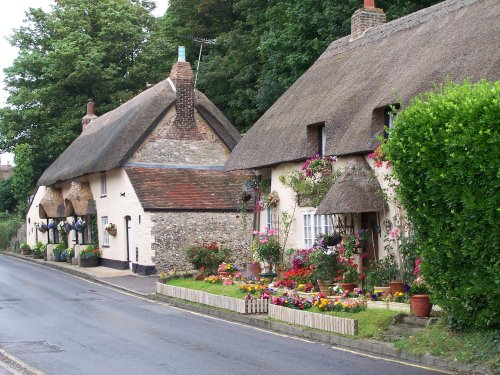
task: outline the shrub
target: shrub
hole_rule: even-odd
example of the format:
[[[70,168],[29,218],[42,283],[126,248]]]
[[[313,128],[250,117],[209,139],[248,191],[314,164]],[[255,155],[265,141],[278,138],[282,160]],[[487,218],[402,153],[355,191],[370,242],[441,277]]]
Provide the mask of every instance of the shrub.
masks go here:
[[[208,274],[209,275],[217,273],[219,265],[224,262],[231,262],[230,258],[232,253],[231,249],[220,247],[215,243],[209,244],[190,244],[186,250],[187,257],[192,264],[204,274]]]
[[[498,167],[499,154],[500,82],[493,83],[482,81],[475,84],[466,81],[461,85],[448,83],[437,90],[414,99],[406,109],[400,112],[383,151],[391,161],[394,173],[400,184],[397,188],[398,197],[407,210],[417,236],[424,261],[422,267],[423,275],[433,291],[433,300],[449,313],[454,327],[489,327],[500,326],[500,311],[497,306],[500,299],[499,246],[498,213],[497,209],[500,198]]]

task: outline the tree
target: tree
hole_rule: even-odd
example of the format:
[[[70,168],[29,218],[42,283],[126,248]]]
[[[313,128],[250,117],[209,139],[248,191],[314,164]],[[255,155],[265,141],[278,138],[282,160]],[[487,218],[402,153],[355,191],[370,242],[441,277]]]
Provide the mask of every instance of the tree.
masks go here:
[[[16,206],[17,202],[13,195],[12,188],[12,178],[8,179],[0,182],[0,212],[8,212],[12,213]]]
[[[34,158],[31,147],[27,144],[18,144],[15,148],[15,165],[11,179],[11,189],[14,196],[18,201],[18,211],[23,214],[26,213],[28,205],[28,198],[35,184],[35,175],[32,167]]]
[[[19,54],[12,66],[6,69],[6,83],[10,94],[7,101],[9,105],[0,111],[0,149],[12,150],[16,143],[29,143],[32,147],[34,176],[38,176],[68,145],[81,131],[80,122],[88,98],[94,98],[99,113],[109,111],[133,96],[146,85],[148,69],[132,69],[148,40],[148,32],[154,21],[150,13],[154,6],[151,1],[121,0],[58,0],[50,12],[31,8],[27,13],[24,25],[15,31],[9,42],[19,48]]]
[[[432,288],[434,301],[449,313],[454,328],[475,328],[498,327],[500,323],[498,304],[500,297],[500,257],[500,239],[498,207],[500,196],[498,168],[500,136],[500,80],[494,83],[483,81],[475,84],[467,82],[461,85],[450,83],[413,100],[407,108],[400,112],[383,150],[393,165],[394,174],[400,183],[397,189],[397,194],[407,211],[420,245],[420,249],[423,259],[422,269],[425,280]]]

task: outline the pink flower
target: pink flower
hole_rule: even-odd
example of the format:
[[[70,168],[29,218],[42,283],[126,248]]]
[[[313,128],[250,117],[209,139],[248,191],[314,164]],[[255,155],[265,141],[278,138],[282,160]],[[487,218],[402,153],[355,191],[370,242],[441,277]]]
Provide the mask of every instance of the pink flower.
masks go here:
[[[260,241],[258,241],[262,244],[264,244],[268,243],[269,240],[266,238],[262,238],[264,239],[260,239]]]
[[[259,231],[255,230],[251,233],[254,235],[259,235]]]
[[[396,239],[400,237],[400,231],[398,227],[396,227],[392,229],[390,233],[390,237],[394,239]]]
[[[270,229],[269,231],[269,235],[273,236],[277,234],[277,231],[274,229]]]

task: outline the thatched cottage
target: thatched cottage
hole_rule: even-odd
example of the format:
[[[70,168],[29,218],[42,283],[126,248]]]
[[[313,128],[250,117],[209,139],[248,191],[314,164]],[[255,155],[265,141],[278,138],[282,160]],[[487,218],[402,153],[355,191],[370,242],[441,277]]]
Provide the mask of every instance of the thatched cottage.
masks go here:
[[[28,242],[33,245],[38,239],[49,243],[49,252],[59,240],[55,224],[60,221],[73,222],[82,218],[88,225],[79,231],[72,229],[69,233],[70,246],[75,245],[75,253],[98,237],[98,242],[103,254],[100,265],[121,269],[129,268],[140,274],[150,274],[158,270],[191,268],[183,252],[189,243],[217,241],[234,249],[237,258],[243,259],[249,235],[243,232],[239,215],[240,203],[238,194],[244,181],[253,175],[248,172],[224,172],[224,164],[230,153],[240,139],[240,134],[208,98],[194,88],[194,77],[189,63],[180,55],[179,60],[172,68],[169,78],[151,87],[117,108],[99,117],[94,114],[93,103],[89,102],[86,116],[82,119],[83,132],[44,172],[38,181],[38,190],[27,214]],[[41,222],[55,226],[45,233],[38,231],[35,226]],[[116,233],[105,230],[106,224],[116,225]],[[97,233],[91,231],[92,221],[97,222]]]
[[[276,208],[261,212],[260,229],[278,224],[281,213],[285,211],[294,214],[287,247],[310,247],[316,235],[338,229],[352,232],[362,228],[368,229],[372,239],[367,260],[385,256],[384,240],[395,227],[404,232],[403,212],[392,202],[383,200],[382,189],[387,187],[381,170],[375,170],[373,160],[367,157],[379,144],[377,137],[384,134],[384,125],[391,126],[390,107],[406,102],[418,94],[432,89],[434,83],[443,83],[447,79],[460,82],[467,78],[474,82],[480,79],[499,80],[499,67],[500,3],[496,0],[449,0],[387,23],[382,9],[376,8],[373,0],[365,0],[364,6],[353,14],[351,35],[334,41],[318,59],[274,104],[253,126],[234,149],[226,164],[226,170],[255,170],[260,175],[271,178],[271,189],[278,193],[280,201]],[[317,208],[301,204],[297,207],[294,193],[280,182],[279,177],[290,170],[299,170],[306,160],[316,154],[337,156],[336,169],[343,170],[350,166],[337,181]]]

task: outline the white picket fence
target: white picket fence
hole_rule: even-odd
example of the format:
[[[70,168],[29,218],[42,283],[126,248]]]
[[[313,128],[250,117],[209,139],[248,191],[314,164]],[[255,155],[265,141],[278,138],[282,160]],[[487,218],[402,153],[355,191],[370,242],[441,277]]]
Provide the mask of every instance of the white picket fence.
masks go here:
[[[358,331],[358,320],[354,319],[343,318],[327,315],[292,309],[290,308],[269,304],[268,309],[269,317],[279,320],[294,324],[331,332],[342,334],[357,335]]]
[[[156,283],[156,292],[160,294],[193,302],[204,304],[210,306],[229,310],[244,314],[268,313],[268,300],[258,300],[256,299],[247,301],[226,296],[216,295],[201,291],[168,285],[169,284]]]

